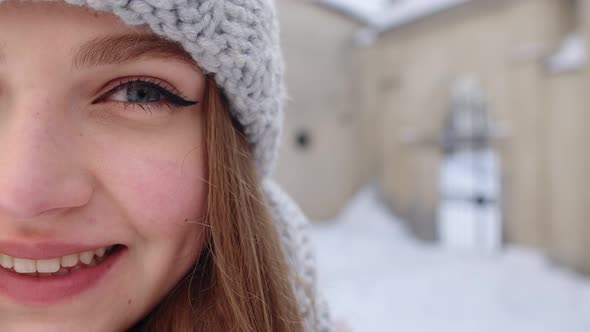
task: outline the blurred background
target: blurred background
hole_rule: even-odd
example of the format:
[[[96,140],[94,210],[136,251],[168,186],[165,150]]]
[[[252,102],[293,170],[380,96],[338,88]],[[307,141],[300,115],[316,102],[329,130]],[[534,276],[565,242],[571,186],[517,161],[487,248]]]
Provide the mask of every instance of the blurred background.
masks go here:
[[[320,284],[342,331],[565,332],[590,331],[590,220],[590,153],[586,152],[590,136],[590,72],[586,49],[590,39],[590,0],[278,0],[289,93],[282,150],[275,176],[313,221],[314,242],[317,248]]]

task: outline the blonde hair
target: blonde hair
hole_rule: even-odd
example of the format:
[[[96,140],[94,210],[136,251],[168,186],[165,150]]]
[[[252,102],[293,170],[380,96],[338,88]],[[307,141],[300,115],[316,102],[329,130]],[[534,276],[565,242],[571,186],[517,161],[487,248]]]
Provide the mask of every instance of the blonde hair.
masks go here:
[[[134,327],[132,331],[182,332],[195,331],[241,331],[248,332],[271,331],[275,332],[303,331],[303,325],[292,288],[292,276],[287,266],[277,233],[264,200],[248,143],[227,112],[227,104],[219,92],[212,77],[208,76],[204,103],[206,115],[206,136],[209,185],[205,232],[205,247],[193,269],[179,285],[141,322]]]

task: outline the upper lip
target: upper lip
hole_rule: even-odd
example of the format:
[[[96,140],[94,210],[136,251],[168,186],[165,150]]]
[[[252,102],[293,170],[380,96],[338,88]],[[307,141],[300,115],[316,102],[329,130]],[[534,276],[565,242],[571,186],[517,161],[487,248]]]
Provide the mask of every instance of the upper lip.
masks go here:
[[[92,245],[86,244],[81,244],[62,242],[22,242],[0,241],[0,253],[19,258],[38,260],[48,259],[70,255],[88,251],[93,251],[97,249],[114,245],[114,243],[110,244],[96,244]]]

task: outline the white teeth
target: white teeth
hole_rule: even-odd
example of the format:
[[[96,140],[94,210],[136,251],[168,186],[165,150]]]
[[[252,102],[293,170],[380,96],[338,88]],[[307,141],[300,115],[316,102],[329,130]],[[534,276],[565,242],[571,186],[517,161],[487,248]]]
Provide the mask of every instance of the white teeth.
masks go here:
[[[100,248],[96,250],[95,253],[98,257],[103,257],[106,251],[106,248]]]
[[[18,273],[32,273],[36,272],[37,268],[37,265],[35,260],[26,259],[14,258],[14,270]]]
[[[25,274],[34,273],[38,272],[40,276],[56,274],[61,275],[76,271],[80,269],[80,262],[88,266],[94,266],[98,264],[105,255],[112,247],[104,247],[92,251],[88,251],[77,254],[68,255],[51,259],[37,260],[17,258],[4,254],[0,253],[0,266],[8,270],[13,269],[15,272]],[[95,254],[98,260],[94,260]]]
[[[85,264],[88,265],[92,260],[94,256],[94,251],[85,251],[87,252],[82,252],[80,255],[80,261]]]
[[[38,260],[36,264],[37,264],[36,268],[37,272],[44,273],[54,273],[60,270],[60,265],[61,261],[58,257],[53,259],[45,260]]]
[[[72,267],[78,264],[79,256],[78,254],[72,254],[74,255],[63,256],[61,259],[61,265],[64,267]]]
[[[2,254],[0,254],[0,265],[5,268],[8,269],[13,268],[14,264],[13,257]]]

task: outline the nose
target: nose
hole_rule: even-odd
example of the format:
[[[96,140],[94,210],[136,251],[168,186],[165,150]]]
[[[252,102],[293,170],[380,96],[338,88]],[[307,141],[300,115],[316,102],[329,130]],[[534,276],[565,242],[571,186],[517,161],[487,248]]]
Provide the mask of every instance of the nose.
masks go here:
[[[30,112],[26,110],[10,110],[11,117],[0,122],[0,181],[0,216],[5,216],[12,220],[29,220],[48,213],[80,207],[86,204],[92,195],[92,184],[90,178],[76,160],[76,150],[69,134],[68,126],[64,124],[64,120],[54,119],[44,110]]]

